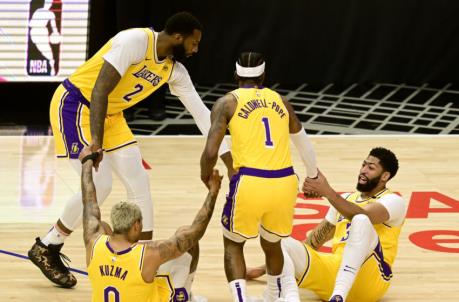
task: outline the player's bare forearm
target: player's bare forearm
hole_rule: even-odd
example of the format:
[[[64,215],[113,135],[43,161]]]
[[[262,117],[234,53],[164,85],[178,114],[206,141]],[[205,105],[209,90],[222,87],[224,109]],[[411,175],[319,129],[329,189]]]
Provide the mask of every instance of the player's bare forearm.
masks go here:
[[[355,215],[362,214],[366,214],[365,209],[355,204],[350,202],[345,199],[339,194],[332,189],[325,196],[333,207],[342,215],[349,220],[353,220],[352,219]]]
[[[335,231],[335,226],[326,220],[325,219],[315,228],[314,228],[305,241],[305,243],[312,247],[313,249],[317,250],[325,243],[332,238]]]
[[[90,126],[92,141],[96,148],[101,148],[103,140],[104,126],[105,119],[107,112],[108,100],[108,96],[118,83],[121,77],[117,70],[112,65],[107,62],[104,62],[95,84],[91,97],[90,116]]]
[[[213,213],[220,183],[219,182],[216,188],[215,183],[211,185],[211,189],[207,196],[203,205],[197,214],[191,226],[180,227],[172,238],[157,243],[160,258],[160,262],[163,263],[179,256],[186,252],[198,243],[198,242],[203,236]],[[221,182],[221,177],[218,181]]]
[[[226,117],[225,100],[222,96],[215,104],[212,109],[211,114],[211,126],[208,135],[205,148],[201,157],[201,178],[204,183],[206,183],[214,168],[216,164],[218,157],[218,151],[221,143],[225,135],[228,124],[227,115]],[[231,154],[230,154],[225,156],[224,162],[226,160],[225,165],[230,164],[232,166],[232,160]],[[231,156],[231,164],[229,160],[228,156]]]
[[[100,224],[101,216],[99,207],[97,203],[96,191],[92,176],[92,160],[87,160],[82,167],[82,175],[81,182],[83,205],[83,234],[85,245],[89,244],[94,235],[100,232]]]

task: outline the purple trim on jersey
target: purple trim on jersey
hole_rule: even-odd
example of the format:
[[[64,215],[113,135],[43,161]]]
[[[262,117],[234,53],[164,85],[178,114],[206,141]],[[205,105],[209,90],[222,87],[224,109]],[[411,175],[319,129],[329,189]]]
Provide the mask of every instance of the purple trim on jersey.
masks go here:
[[[130,247],[124,250],[117,252],[115,252],[112,248],[109,243],[109,241],[106,241],[106,245],[107,247],[110,251],[112,253],[116,255],[122,255],[127,253],[131,251],[133,247],[133,246]]]
[[[378,244],[374,250],[374,254],[376,259],[377,259],[379,267],[381,274],[382,277],[387,281],[391,279],[393,275],[392,272],[390,265],[386,262],[384,261],[384,257],[382,247],[380,242],[378,242]]]
[[[127,146],[133,144],[137,143],[137,141],[135,140],[133,141],[132,141],[122,145],[109,149],[103,150],[106,152],[111,152]]]
[[[232,223],[234,211],[234,207],[235,197],[237,191],[237,187],[238,185],[240,180],[241,174],[240,169],[237,174],[233,175],[230,181],[229,190],[229,192],[226,198],[226,202],[224,206],[221,221],[222,225],[229,231],[232,231]]]
[[[275,235],[282,238],[286,238],[290,236],[290,234],[286,235],[281,235],[266,229],[263,225],[260,224],[260,226],[262,229],[268,233]]]
[[[78,89],[67,79],[63,83],[64,88],[69,92],[62,101],[60,109],[61,130],[68,154],[71,159],[76,159],[87,142],[83,141],[82,135],[82,130],[79,125],[79,118],[82,108],[81,103],[89,108],[90,102],[86,100]]]
[[[244,302],[242,295],[242,290],[241,290],[239,282],[236,282],[235,285],[238,297],[239,302]]]
[[[265,170],[253,168],[243,167],[242,166],[239,170],[239,174],[244,175],[267,178],[279,178],[289,176],[294,174],[294,172],[293,167],[290,167],[278,170]]]
[[[146,248],[146,245],[144,245],[142,246],[141,259],[139,267],[140,271],[142,268],[142,267],[144,259],[144,252]]]
[[[189,301],[189,297],[187,291],[184,287],[180,287],[182,288],[175,288],[174,291],[173,301],[175,302],[188,301]]]
[[[65,79],[62,84],[66,89],[68,91],[73,95],[74,95],[75,99],[87,106],[89,109],[90,105],[90,102],[84,97],[79,89],[75,86],[67,79]]]

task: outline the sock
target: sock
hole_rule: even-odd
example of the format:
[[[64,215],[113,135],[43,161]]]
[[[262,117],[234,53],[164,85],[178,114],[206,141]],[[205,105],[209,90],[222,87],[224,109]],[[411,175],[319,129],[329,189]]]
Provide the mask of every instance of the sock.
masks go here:
[[[340,295],[345,300],[364,261],[377,245],[379,240],[376,232],[368,217],[362,214],[360,214],[353,217],[349,231],[349,237],[344,249],[340,267],[336,278],[334,290],[331,296]]]
[[[277,299],[281,297],[282,288],[281,284],[281,280],[282,274],[281,275],[277,275],[275,276],[267,274],[267,288],[266,297],[265,297],[267,302],[275,301]]]
[[[298,287],[295,277],[295,268],[293,262],[288,253],[284,248],[283,250],[284,262],[283,271],[281,279],[282,283],[282,295],[287,301],[292,302],[300,302]]]
[[[230,290],[233,297],[233,301],[236,302],[243,302],[247,301],[246,298],[246,280],[242,279],[237,279],[230,282],[229,283]]]
[[[68,234],[66,234],[57,227],[57,225],[54,225],[44,238],[40,241],[45,245],[48,246],[49,244],[56,245],[62,244],[68,236]]]

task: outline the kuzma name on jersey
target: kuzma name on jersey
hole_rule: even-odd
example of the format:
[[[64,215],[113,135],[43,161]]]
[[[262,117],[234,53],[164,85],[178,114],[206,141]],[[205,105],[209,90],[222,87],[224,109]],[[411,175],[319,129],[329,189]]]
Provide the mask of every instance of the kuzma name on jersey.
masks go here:
[[[99,268],[101,277],[115,277],[120,279],[124,281],[128,273],[127,269],[126,271],[125,269],[123,273],[123,268],[112,265],[100,265]]]

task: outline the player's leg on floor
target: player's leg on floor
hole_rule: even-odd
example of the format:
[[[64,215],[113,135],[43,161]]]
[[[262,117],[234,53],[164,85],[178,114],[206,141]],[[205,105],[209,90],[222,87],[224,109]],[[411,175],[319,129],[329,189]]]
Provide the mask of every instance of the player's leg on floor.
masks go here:
[[[153,232],[153,206],[151,197],[149,177],[142,164],[142,157],[138,145],[130,145],[130,146],[110,152],[106,152],[105,156],[109,158],[113,170],[120,179],[126,188],[128,201],[135,202],[140,208],[142,212],[143,231],[140,240],[151,240]]]
[[[340,296],[344,302],[348,294],[361,267],[365,260],[372,252],[378,244],[378,236],[368,216],[360,214],[353,217],[349,231],[349,237],[345,246],[343,253],[342,261],[335,282],[335,287],[331,296],[330,301],[339,301],[335,297]]]
[[[73,287],[77,282],[75,277],[61,260],[61,256],[65,259],[69,259],[60,253],[65,240],[74,229],[80,225],[83,211],[81,189],[76,194],[69,199],[66,204],[63,212],[57,222],[43,239],[37,238],[35,243],[28,253],[29,258],[34,264],[38,266],[45,276],[51,281],[63,287]],[[106,161],[102,161],[97,172],[93,173],[93,178],[96,188],[98,204],[102,204],[109,194],[111,190],[112,180],[110,164]],[[71,159],[70,163],[80,176],[81,173],[81,162],[77,159]]]
[[[282,285],[283,293],[282,295],[287,301],[298,302],[300,301],[299,292],[296,278],[300,278],[302,274],[307,268],[309,264],[309,256],[306,252],[302,242],[290,237],[281,240],[281,245],[284,257],[284,263],[282,275]]]
[[[246,282],[245,278],[246,274],[246,266],[243,251],[245,240],[242,239],[237,241],[231,240],[236,238],[229,239],[224,236],[223,238],[224,242],[224,265],[226,277],[229,283],[230,291],[235,302],[243,302],[247,301],[246,288]]]

